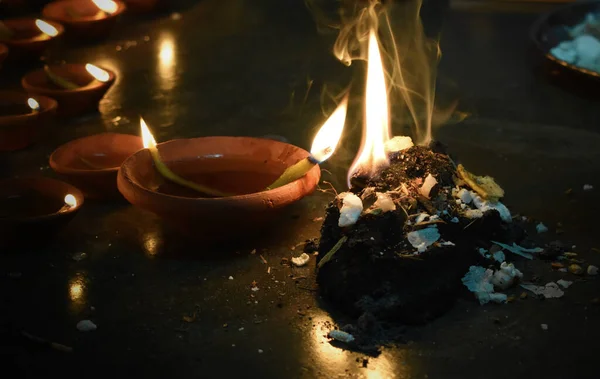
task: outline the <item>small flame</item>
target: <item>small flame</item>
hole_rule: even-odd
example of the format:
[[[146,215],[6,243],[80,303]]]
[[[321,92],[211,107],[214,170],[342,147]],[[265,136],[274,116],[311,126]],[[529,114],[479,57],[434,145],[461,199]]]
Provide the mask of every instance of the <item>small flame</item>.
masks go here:
[[[332,156],[341,138],[344,127],[346,115],[348,99],[346,97],[326,121],[314,137],[311,149],[311,154],[320,164]]]
[[[48,23],[40,19],[35,19],[35,23],[39,30],[45,34],[51,37],[53,37],[57,36],[59,32],[58,31],[55,27]]]
[[[365,112],[364,135],[360,151],[349,171],[349,177],[359,171],[372,175],[379,169],[389,163],[385,148],[385,144],[390,138],[390,128],[387,93],[384,70],[379,47],[379,42],[377,38],[375,29],[371,29],[369,33],[368,58],[368,63],[365,96]]]
[[[142,117],[141,119],[140,117],[141,136],[142,134],[143,147],[147,149],[148,148],[153,148],[156,146],[156,142],[153,136],[148,127]]]
[[[28,98],[27,102],[29,106],[33,111],[37,111],[40,109],[40,105],[39,104],[36,100],[32,98]]]
[[[71,208],[73,208],[77,206],[77,201],[74,195],[70,194],[67,194],[64,199],[65,204],[67,205]]]
[[[97,80],[101,82],[106,82],[110,79],[110,74],[106,71],[102,69],[97,66],[87,63],[89,64],[86,64],[85,68],[90,75],[91,75]]]
[[[111,14],[115,13],[118,9],[118,4],[115,2],[111,0],[92,0],[93,3],[101,10],[109,14]]]

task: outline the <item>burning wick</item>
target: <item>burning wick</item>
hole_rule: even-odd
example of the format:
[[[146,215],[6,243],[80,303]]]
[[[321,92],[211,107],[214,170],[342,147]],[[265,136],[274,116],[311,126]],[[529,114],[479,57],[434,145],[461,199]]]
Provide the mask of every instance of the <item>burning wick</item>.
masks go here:
[[[38,102],[34,99],[32,98],[28,98],[27,102],[29,107],[31,108],[32,112],[38,112],[40,108],[40,106]]]
[[[115,13],[118,9],[118,4],[115,2],[111,0],[92,0],[93,3],[102,11],[108,14],[111,14]]]
[[[58,31],[55,27],[48,23],[40,19],[35,19],[35,23],[38,29],[43,33],[50,37],[54,37],[58,35]]]
[[[145,122],[141,117],[140,120],[140,124],[143,143],[144,148],[147,148],[150,152],[154,163],[159,173],[166,179],[184,187],[192,189],[200,193],[217,197],[224,197],[229,195],[222,192],[199,184],[185,179],[179,176],[166,166],[164,162],[162,162],[155,140]]]
[[[61,212],[65,212],[77,206],[77,201],[74,195],[70,194],[67,194],[64,199],[65,205],[58,211]]]
[[[277,188],[292,182],[302,177],[311,169],[316,165],[324,162],[333,154],[341,138],[346,116],[348,98],[346,97],[340,104],[319,130],[313,140],[310,156],[287,168],[279,178],[266,189],[269,190]]]

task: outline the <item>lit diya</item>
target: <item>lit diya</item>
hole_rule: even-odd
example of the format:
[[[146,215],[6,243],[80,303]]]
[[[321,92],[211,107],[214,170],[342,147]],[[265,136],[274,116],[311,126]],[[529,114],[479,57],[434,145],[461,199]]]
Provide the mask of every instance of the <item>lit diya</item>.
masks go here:
[[[50,167],[69,182],[80,188],[87,198],[112,198],[121,196],[117,188],[117,173],[120,166],[129,156],[143,148],[142,139],[138,136],[113,133],[104,133],[76,139],[65,144],[54,151],[50,157]]]
[[[7,249],[18,249],[46,243],[68,223],[76,214],[84,202],[83,194],[76,188],[66,183],[52,179],[39,177],[35,178],[9,179],[0,181],[0,245],[5,252],[11,252]]]
[[[174,140],[157,145],[145,123],[141,122],[144,149],[127,158],[119,170],[117,182],[119,190],[128,201],[141,208],[156,213],[184,232],[208,240],[226,238],[228,231],[233,230],[237,234],[251,234],[272,220],[280,210],[313,192],[320,178],[320,169],[317,163],[327,159],[332,155],[342,134],[347,102],[343,101],[317,134],[310,154],[301,148],[274,140],[246,137],[208,137]]]
[[[49,3],[44,8],[42,12],[44,17],[62,23],[67,28],[67,36],[73,39],[79,40],[86,39],[95,39],[107,37],[114,26],[119,16],[125,11],[126,7],[124,3],[120,1],[106,0],[63,0]]]
[[[115,81],[116,77],[113,71],[89,64],[70,64],[47,66],[42,69],[28,73],[22,79],[22,86],[30,95],[45,95],[56,99],[59,105],[58,114],[62,117],[74,117],[98,110],[100,101]]]
[[[25,148],[38,139],[52,123],[57,107],[57,102],[53,99],[43,96],[30,97],[24,93],[3,91],[0,94],[0,151],[11,151]]]
[[[62,25],[53,21],[29,18],[24,18],[20,19],[12,19],[0,21],[0,42],[8,46],[11,51],[11,60],[14,58],[35,58],[40,57],[51,44],[63,33],[64,29]]]

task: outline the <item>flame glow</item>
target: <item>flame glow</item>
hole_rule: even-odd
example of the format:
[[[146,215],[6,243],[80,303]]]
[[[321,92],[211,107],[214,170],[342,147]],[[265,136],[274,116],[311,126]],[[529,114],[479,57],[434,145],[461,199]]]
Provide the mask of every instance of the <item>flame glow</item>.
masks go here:
[[[109,14],[111,14],[115,13],[118,9],[118,4],[115,2],[111,0],[92,0],[93,3],[101,10]]]
[[[140,118],[140,125],[143,144],[143,147],[147,149],[148,148],[153,148],[156,146],[156,142],[148,127],[143,119],[144,118]]]
[[[91,75],[97,80],[101,82],[107,82],[110,78],[110,74],[106,71],[102,69],[97,66],[88,63],[85,67],[86,71]]]
[[[53,37],[57,36],[59,32],[58,31],[55,27],[48,23],[40,19],[35,19],[35,23],[38,29],[45,34],[51,37]]]
[[[77,205],[77,201],[74,195],[70,194],[69,194],[65,196],[64,200],[65,204],[72,208],[76,207]]]
[[[32,98],[28,98],[27,102],[29,107],[34,111],[38,111],[40,109],[40,105],[39,104],[36,100]]]
[[[368,52],[368,63],[365,96],[365,111],[364,134],[362,145],[359,153],[349,171],[349,177],[358,171],[362,173],[371,175],[376,172],[379,168],[386,166],[389,162],[385,149],[385,144],[390,138],[390,124],[389,120],[387,92],[385,80],[385,75],[379,47],[379,42],[376,35],[376,31],[371,29],[369,33]]]
[[[314,137],[311,149],[311,155],[320,163],[328,159],[334,152],[341,138],[344,127],[347,109],[348,98],[346,97],[326,121]]]

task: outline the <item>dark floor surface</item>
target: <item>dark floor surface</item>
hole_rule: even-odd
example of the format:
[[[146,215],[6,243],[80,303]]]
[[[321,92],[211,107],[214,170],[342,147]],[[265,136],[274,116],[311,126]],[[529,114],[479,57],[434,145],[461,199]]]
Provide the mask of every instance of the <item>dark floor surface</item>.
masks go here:
[[[316,296],[311,278],[314,266],[292,269],[278,262],[297,253],[290,248],[317,234],[329,194],[317,193],[290,210],[279,228],[265,231],[264,242],[241,243],[240,248],[215,255],[200,245],[183,243],[164,231],[159,219],[129,205],[86,203],[81,213],[52,245],[41,251],[0,255],[0,323],[5,337],[0,342],[0,377],[126,377],[256,377],[539,378],[600,378],[596,357],[600,323],[600,306],[591,304],[600,294],[599,281],[553,272],[547,262],[518,263],[529,279],[536,274],[544,282],[562,277],[576,281],[563,298],[543,301],[530,298],[505,305],[480,306],[466,295],[448,314],[426,326],[407,329],[406,344],[385,348],[379,358],[371,358],[366,369],[356,360],[364,356],[334,347],[327,342],[325,323],[332,319]],[[77,137],[104,131],[138,133],[137,115],[143,114],[159,140],[210,135],[280,135],[301,146],[308,146],[315,126],[322,120],[320,94],[324,87],[343,88],[354,70],[340,65],[330,55],[331,36],[320,36],[306,10],[289,2],[204,0],[182,7],[180,21],[170,17],[170,13],[123,19],[109,40],[99,45],[62,48],[51,53],[48,60],[88,61],[114,69],[120,79],[101,104],[100,114],[58,126],[44,142],[23,151],[0,155],[2,176],[34,174],[53,175],[46,160],[59,144]],[[552,231],[541,240],[562,239],[588,261],[600,265],[598,230],[600,209],[600,160],[600,104],[549,84],[546,78],[530,66],[526,33],[538,14],[552,5],[463,3],[452,5],[443,25],[440,98],[459,97],[459,110],[469,115],[465,121],[444,126],[435,132],[472,171],[494,175],[507,191],[506,202],[513,211],[544,222]],[[71,354],[33,347],[23,339],[6,339],[8,330],[21,330],[75,348]],[[344,171],[355,150],[343,149],[325,166],[337,174],[331,180],[343,189]],[[17,87],[21,73],[16,69],[0,71],[2,88]],[[99,326],[95,332],[81,333],[74,326],[82,319],[91,319]],[[71,257],[78,252],[87,252],[87,258],[76,263]],[[565,233],[554,237],[557,222],[562,222]],[[583,184],[596,185],[596,190],[583,192]],[[259,291],[251,291],[251,281],[258,281]],[[314,81],[306,96],[308,80]],[[293,280],[290,275],[310,278]]]

